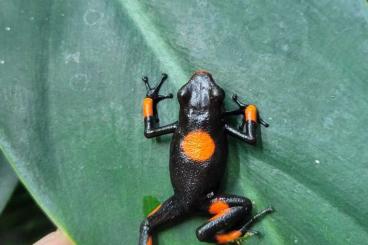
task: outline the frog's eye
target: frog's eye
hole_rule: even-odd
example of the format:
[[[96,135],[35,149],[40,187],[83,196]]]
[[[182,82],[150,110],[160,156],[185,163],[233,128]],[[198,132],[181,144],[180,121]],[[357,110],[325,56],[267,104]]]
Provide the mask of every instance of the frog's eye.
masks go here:
[[[225,93],[223,89],[219,88],[214,88],[216,89],[213,89],[211,93],[211,97],[217,101],[221,102],[223,101],[225,97]]]
[[[190,94],[187,88],[184,87],[180,89],[177,94],[177,97],[180,103],[183,102],[187,102],[189,100],[190,96]]]

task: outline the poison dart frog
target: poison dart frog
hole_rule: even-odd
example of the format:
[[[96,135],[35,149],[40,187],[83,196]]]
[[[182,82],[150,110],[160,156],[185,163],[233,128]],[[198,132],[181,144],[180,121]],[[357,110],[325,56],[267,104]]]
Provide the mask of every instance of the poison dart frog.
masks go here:
[[[225,92],[214,80],[209,72],[202,70],[197,70],[192,76],[188,82],[181,87],[177,93],[177,97],[180,105],[178,121],[165,126],[159,126],[159,119],[157,111],[157,104],[164,99],[173,98],[172,94],[164,96],[159,94],[160,88],[167,78],[167,74],[162,74],[162,78],[156,87],[151,87],[147,77],[143,77],[147,92],[143,101],[144,131],[145,137],[150,138],[168,134],[173,134],[171,143],[169,168],[174,194],[168,199],[156,208],[145,218],[140,227],[139,245],[152,245],[152,235],[162,226],[174,223],[181,219],[194,213],[203,213],[211,217],[195,231],[198,241],[221,244],[237,241],[245,235],[254,234],[249,228],[258,218],[274,210],[270,207],[251,217],[252,203],[248,198],[241,196],[219,193],[219,185],[225,171],[228,151],[227,135],[235,137],[248,144],[255,145],[257,140],[256,129],[259,123],[267,127],[267,123],[260,119],[256,106],[252,104],[245,104],[240,101],[237,96],[233,94],[233,100],[238,104],[238,109],[226,112],[224,108]],[[243,117],[239,130],[230,125],[227,119],[230,115]]]

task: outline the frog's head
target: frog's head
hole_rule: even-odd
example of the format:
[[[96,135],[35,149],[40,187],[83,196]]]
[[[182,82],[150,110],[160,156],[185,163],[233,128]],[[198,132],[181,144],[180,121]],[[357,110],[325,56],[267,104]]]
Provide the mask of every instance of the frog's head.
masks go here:
[[[203,70],[199,70],[194,73],[189,81],[179,90],[177,95],[179,102],[182,107],[188,107],[197,110],[219,109],[222,108],[225,95],[224,90],[219,86],[216,83],[209,72]]]

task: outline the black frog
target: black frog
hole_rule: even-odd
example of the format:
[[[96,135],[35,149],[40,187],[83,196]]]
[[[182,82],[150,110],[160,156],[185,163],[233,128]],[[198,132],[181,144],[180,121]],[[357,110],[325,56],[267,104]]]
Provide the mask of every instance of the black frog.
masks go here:
[[[235,241],[247,234],[255,234],[248,229],[259,217],[274,210],[270,207],[251,217],[252,203],[247,197],[218,193],[219,185],[225,170],[228,151],[227,135],[233,136],[251,145],[256,145],[256,129],[259,123],[268,126],[265,122],[260,119],[255,105],[239,102],[237,95],[232,96],[239,108],[233,111],[225,111],[224,104],[225,92],[214,80],[209,72],[201,70],[195,72],[187,83],[178,91],[177,97],[180,104],[179,121],[160,127],[156,104],[165,99],[172,98],[172,94],[165,96],[159,95],[159,90],[167,77],[165,73],[157,87],[151,88],[147,77],[142,77],[148,91],[143,102],[144,126],[144,136],[150,138],[173,133],[170,152],[170,174],[174,195],[152,211],[141,224],[140,231],[139,245],[152,245],[152,233],[164,225],[175,223],[178,220],[197,212],[204,213],[211,216],[208,221],[197,229],[196,234],[199,241],[222,244]],[[239,130],[231,126],[227,119],[230,115],[243,116],[243,121]]]

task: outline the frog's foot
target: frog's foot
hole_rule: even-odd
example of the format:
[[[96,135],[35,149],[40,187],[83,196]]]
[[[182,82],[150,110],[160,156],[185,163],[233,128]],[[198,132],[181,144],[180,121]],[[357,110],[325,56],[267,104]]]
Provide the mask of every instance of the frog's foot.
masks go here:
[[[145,117],[154,116],[150,123],[158,123],[159,119],[157,109],[157,104],[161,101],[169,98],[173,98],[173,94],[163,95],[159,94],[161,87],[166,80],[167,80],[168,76],[167,74],[163,73],[162,76],[161,80],[154,88],[150,85],[148,77],[146,76],[143,77],[142,80],[144,82],[146,89],[146,96],[143,102],[143,112]]]
[[[258,213],[249,220],[247,222],[240,230],[243,234],[245,234],[249,227],[254,223],[260,218],[265,215],[274,212],[273,206],[272,208],[271,206],[267,208]]]
[[[233,94],[232,99],[239,107],[239,109],[244,110],[245,108],[246,106],[247,108],[247,104],[240,101],[239,98],[237,94]]]
[[[243,235],[240,230],[235,230],[233,231],[216,235],[216,240],[218,244],[238,245],[241,245],[246,240],[251,237],[260,235],[260,232],[257,231],[247,230]]]
[[[265,127],[269,127],[269,124],[262,119],[259,115],[258,109],[255,106],[255,105],[243,103],[239,98],[237,94],[233,94],[232,99],[237,105],[238,107],[238,109],[231,111],[224,112],[223,115],[224,117],[229,116],[238,116],[240,115],[244,117],[243,119],[246,119],[247,116],[245,115],[251,115],[248,113],[247,112],[247,109],[250,113],[250,110],[255,111],[251,113],[252,114],[254,114],[253,120],[254,118],[256,122],[259,123]],[[243,120],[243,122],[241,126],[240,125],[239,130],[244,130],[244,125],[245,127],[246,120]]]
[[[260,218],[265,215],[271,213],[275,210],[271,207],[269,207],[265,209],[258,213],[254,216],[240,229],[239,228],[238,233],[242,234],[239,237],[232,241],[228,241],[227,243],[232,242],[230,243],[235,243],[236,245],[240,245],[245,240],[250,237],[255,235],[259,235],[261,234],[257,231],[248,230],[250,229],[248,228]],[[226,236],[225,236],[224,238],[230,238]],[[219,242],[218,236],[217,239]],[[226,243],[225,240],[224,243]]]
[[[260,235],[260,232],[256,231],[248,230],[243,236],[235,240],[229,242],[228,245],[240,245],[244,242],[249,238],[253,236],[257,236]]]
[[[154,87],[153,87],[150,85],[148,77],[146,76],[143,77],[142,80],[144,83],[146,87],[146,97],[151,98],[154,102],[156,104],[164,99],[173,98],[173,94],[170,93],[170,94],[163,96],[165,95],[160,95],[159,92],[163,83],[167,80],[168,76],[167,74],[163,73],[162,74],[161,81]]]

